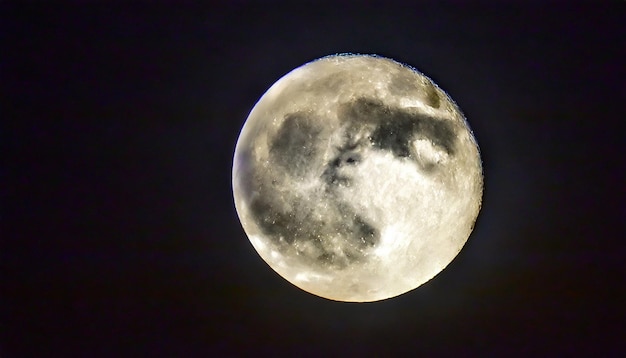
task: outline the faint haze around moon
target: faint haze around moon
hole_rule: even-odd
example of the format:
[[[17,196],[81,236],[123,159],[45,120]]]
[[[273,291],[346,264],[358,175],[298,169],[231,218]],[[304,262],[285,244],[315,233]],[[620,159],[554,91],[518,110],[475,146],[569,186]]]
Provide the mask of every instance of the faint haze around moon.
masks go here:
[[[261,98],[251,112],[240,134],[234,155],[232,184],[236,208],[245,231],[257,252],[277,273],[301,289],[332,300],[363,302],[387,299],[414,289],[429,280],[446,267],[459,252],[469,237],[481,206],[483,179],[479,149],[464,116],[450,97],[428,78],[414,69],[387,58],[368,55],[336,55],[322,58],[299,67],[278,80]]]

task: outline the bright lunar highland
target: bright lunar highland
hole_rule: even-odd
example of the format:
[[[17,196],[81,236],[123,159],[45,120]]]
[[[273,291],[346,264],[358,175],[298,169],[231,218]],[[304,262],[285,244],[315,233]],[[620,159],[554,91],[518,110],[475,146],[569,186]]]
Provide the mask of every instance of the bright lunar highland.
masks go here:
[[[368,55],[336,55],[322,58],[304,65],[288,73],[269,88],[252,109],[242,129],[235,149],[232,181],[235,206],[244,229],[256,251],[278,274],[296,286],[315,295],[338,301],[364,302],[382,300],[405,293],[428,281],[445,268],[459,252],[469,237],[481,206],[483,179],[479,149],[463,114],[446,93],[420,72],[390,59]]]

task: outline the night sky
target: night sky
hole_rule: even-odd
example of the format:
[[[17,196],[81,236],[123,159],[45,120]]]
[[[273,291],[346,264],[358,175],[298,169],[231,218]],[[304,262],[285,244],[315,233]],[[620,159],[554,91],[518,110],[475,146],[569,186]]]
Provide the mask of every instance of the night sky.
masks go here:
[[[387,5],[371,2],[348,5],[251,6],[232,0],[231,5],[27,6],[1,5],[0,107],[3,119],[0,134],[1,222],[0,357],[137,357],[278,356],[590,356],[623,357],[626,353],[626,155],[624,130],[626,91],[626,2],[579,6],[569,2],[528,5]],[[413,66],[428,75],[454,99],[465,114],[481,149],[485,179],[483,206],[473,232],[461,253],[442,273],[418,289],[386,301],[363,304],[334,302],[306,293],[279,277],[256,253],[240,225],[232,200],[231,169],[236,138],[249,112],[266,89],[287,72],[318,57],[347,52],[383,55]]]

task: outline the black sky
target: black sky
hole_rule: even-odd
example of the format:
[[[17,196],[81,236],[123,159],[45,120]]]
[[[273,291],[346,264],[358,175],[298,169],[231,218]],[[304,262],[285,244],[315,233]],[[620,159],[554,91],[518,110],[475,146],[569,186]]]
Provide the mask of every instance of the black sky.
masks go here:
[[[0,357],[195,357],[244,355],[265,356],[622,356],[626,353],[626,192],[624,123],[626,94],[625,3],[616,1],[602,4],[563,2],[509,5],[391,5],[377,2],[325,5],[250,5],[235,1],[227,5],[31,5],[2,5],[0,71],[2,124],[0,149],[4,163],[0,169],[2,268]],[[253,105],[270,85],[294,68],[319,57],[340,52],[375,53],[415,66],[448,92],[464,112],[481,147],[485,178],[483,207],[471,237],[460,255],[436,278],[415,291],[380,303],[354,304],[332,302],[301,291],[279,277],[256,254],[240,225],[234,209],[230,184],[231,161],[238,133]]]

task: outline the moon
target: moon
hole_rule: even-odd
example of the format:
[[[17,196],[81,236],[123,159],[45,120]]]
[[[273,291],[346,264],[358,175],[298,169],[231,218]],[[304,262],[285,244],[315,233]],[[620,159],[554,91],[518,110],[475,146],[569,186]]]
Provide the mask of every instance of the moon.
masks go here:
[[[281,78],[267,90],[252,109],[242,129],[235,148],[232,175],[232,185],[235,207],[244,230],[253,246],[263,260],[283,278],[305,291],[331,300],[354,302],[371,302],[395,297],[419,287],[443,270],[458,254],[470,236],[481,206],[483,178],[479,148],[467,121],[453,100],[430,79],[410,66],[380,56],[347,54],[323,57],[295,69]]]

